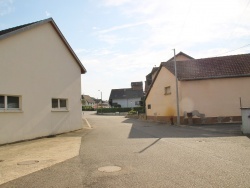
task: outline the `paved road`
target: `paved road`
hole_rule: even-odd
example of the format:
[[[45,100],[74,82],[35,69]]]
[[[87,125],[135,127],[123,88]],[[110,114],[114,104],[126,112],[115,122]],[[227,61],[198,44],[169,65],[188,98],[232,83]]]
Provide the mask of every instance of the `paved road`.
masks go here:
[[[1,185],[0,187],[104,187],[125,187],[204,187],[250,187],[250,140],[247,136],[242,136],[238,125],[204,126],[183,127],[169,126],[162,124],[145,122],[126,118],[118,116],[97,116],[90,113],[85,113],[85,116],[93,128],[90,130],[85,129],[79,132],[62,135],[59,137],[77,137],[82,136],[81,145],[79,155],[63,162],[22,177]],[[115,172],[104,172],[98,171],[98,168],[107,166],[119,166],[122,170]]]

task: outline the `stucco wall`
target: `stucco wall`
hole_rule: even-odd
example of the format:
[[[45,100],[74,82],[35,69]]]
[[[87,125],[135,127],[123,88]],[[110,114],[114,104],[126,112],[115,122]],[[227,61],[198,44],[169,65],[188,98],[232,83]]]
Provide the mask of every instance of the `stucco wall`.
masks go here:
[[[133,98],[129,99],[113,99],[113,103],[116,103],[121,105],[121,107],[137,107],[141,105],[135,105],[135,101],[136,102],[141,100],[141,98]]]
[[[146,100],[146,108],[147,116],[168,116],[166,117],[176,116],[176,93],[175,78],[173,74],[169,72],[166,68],[162,67],[156,79]],[[171,90],[171,94],[167,95],[165,95],[165,87],[167,87],[170,86]],[[148,105],[151,105],[151,109],[148,109]]]
[[[176,55],[176,61],[181,61],[190,60],[190,58],[186,56],[179,54],[181,55]]]
[[[0,41],[0,94],[11,95],[20,95],[22,99],[22,112],[0,112],[0,144],[39,137],[79,129],[82,127],[81,111],[81,71],[75,60],[59,37],[50,23],[42,25]],[[52,98],[68,98],[68,112],[52,112],[51,101]]]
[[[185,81],[181,81],[180,85],[181,89],[182,101],[181,99],[180,105],[183,111],[187,111],[188,112],[193,110],[197,110],[201,113],[204,113],[206,117],[231,116],[241,116],[240,106],[240,102],[239,98],[242,97],[242,104],[246,106],[246,107],[250,107],[250,77],[243,77],[241,78],[235,78],[213,79],[207,80]]]

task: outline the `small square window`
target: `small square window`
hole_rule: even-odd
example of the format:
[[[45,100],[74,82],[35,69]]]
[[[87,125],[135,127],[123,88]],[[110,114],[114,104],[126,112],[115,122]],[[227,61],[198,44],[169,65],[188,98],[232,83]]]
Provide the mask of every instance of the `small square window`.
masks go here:
[[[0,106],[1,112],[6,111],[10,112],[15,111],[20,111],[21,109],[21,96],[14,96],[4,95],[0,95]]]
[[[147,108],[148,106],[148,109],[151,109],[151,104],[148,104]]]
[[[163,94],[167,95],[171,94],[171,87],[169,86],[167,87],[165,87],[165,93]]]
[[[52,101],[52,108],[56,110],[59,110],[60,112],[60,108],[62,110],[67,110],[67,99],[59,99],[53,98]]]

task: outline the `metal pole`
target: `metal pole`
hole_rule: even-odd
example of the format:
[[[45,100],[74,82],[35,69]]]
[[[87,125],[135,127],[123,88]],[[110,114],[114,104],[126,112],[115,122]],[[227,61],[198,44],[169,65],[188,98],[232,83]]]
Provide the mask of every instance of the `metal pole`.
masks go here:
[[[179,106],[179,100],[178,87],[178,83],[177,70],[176,59],[175,55],[176,57],[175,53],[175,49],[173,49],[174,53],[174,62],[175,70],[176,84],[176,98],[177,112],[177,125],[180,125],[180,121]]]
[[[97,90],[101,92],[101,115],[102,113],[102,91],[101,90]]]
[[[103,109],[102,102],[102,90],[101,93],[101,114],[102,112],[102,107]]]

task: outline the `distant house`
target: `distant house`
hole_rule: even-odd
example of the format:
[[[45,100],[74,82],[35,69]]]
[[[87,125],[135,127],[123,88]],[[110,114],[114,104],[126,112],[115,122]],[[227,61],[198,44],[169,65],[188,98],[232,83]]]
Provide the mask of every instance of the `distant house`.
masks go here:
[[[83,105],[85,106],[89,106],[94,107],[95,105],[95,101],[92,99],[94,98],[92,98],[88,95],[82,95],[82,99],[83,99],[85,104]]]
[[[153,67],[150,73],[146,76],[145,87],[144,92],[145,90],[145,94],[147,94],[149,89],[150,89],[150,87],[156,75],[159,68],[160,67]],[[194,59],[194,58],[182,52],[178,52],[180,53],[176,54],[176,61],[178,61],[189,60]],[[174,58],[172,56],[172,58],[167,61],[173,61]]]
[[[131,88],[113,89],[112,89],[110,94],[109,101],[112,102],[113,106],[115,105],[113,104],[119,105],[122,107],[139,107],[140,105],[141,98],[144,96],[143,91],[143,83],[141,82],[131,82]]]
[[[241,54],[243,55],[238,55],[199,59],[194,59],[181,61],[177,61],[177,74],[179,90],[179,106],[181,119],[181,123],[187,123],[187,115],[193,117],[193,123],[208,123],[235,122],[241,121],[240,98],[241,96],[242,105],[249,107],[250,105],[250,54]],[[174,61],[168,61],[162,63],[152,84],[146,96],[146,108],[147,118],[153,120],[170,122],[172,118],[175,122],[177,114],[175,80]]]
[[[66,132],[83,128],[82,127],[81,98],[81,75],[87,72],[68,43],[52,18],[23,25],[0,31],[0,126],[0,144],[8,143]]]

